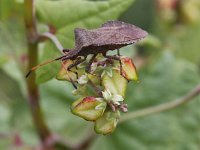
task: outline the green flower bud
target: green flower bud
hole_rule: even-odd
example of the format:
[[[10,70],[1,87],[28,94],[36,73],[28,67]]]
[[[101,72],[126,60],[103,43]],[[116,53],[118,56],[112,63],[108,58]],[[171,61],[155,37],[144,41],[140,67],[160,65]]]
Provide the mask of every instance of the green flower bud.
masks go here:
[[[120,114],[119,111],[113,112],[107,111],[102,115],[104,116],[102,116],[95,121],[95,125],[94,130],[95,128],[96,133],[101,134],[108,134],[112,133],[115,129],[117,125],[119,118]]]
[[[127,83],[128,83],[126,79],[122,76],[120,74],[119,70],[112,70],[112,77],[111,77],[107,74],[104,75],[102,79],[102,85],[103,85],[105,89],[109,89],[110,93],[114,94],[115,95],[121,95],[123,97],[125,96],[125,92],[127,87]]]
[[[128,80],[138,80],[136,70],[134,65],[131,59],[126,57],[121,57],[122,66],[122,70],[120,70],[120,65],[119,61],[115,60],[111,60],[104,58],[100,57],[92,63],[91,69],[91,73],[86,73],[85,69],[90,64],[88,59],[76,67],[73,67],[70,72],[66,69],[73,63],[71,60],[64,61],[61,69],[57,76],[57,79],[62,80],[66,80],[72,82],[76,85],[76,89],[71,93],[81,96],[81,98],[73,102],[71,108],[71,112],[76,115],[88,121],[95,121],[95,131],[100,134],[108,134],[112,133],[115,129],[120,115],[119,111],[126,112],[128,111],[128,106],[123,102],[124,100],[125,93],[127,86]]]

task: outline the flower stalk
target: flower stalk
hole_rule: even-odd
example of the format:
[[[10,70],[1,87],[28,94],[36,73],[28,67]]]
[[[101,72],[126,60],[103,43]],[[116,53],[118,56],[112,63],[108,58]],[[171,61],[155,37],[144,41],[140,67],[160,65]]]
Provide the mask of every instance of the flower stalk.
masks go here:
[[[24,12],[25,24],[27,41],[28,51],[28,68],[26,69],[30,70],[33,66],[37,65],[38,47],[38,35],[36,26],[36,22],[34,4],[34,0],[25,0],[24,5]],[[42,112],[39,101],[40,100],[38,86],[35,81],[36,77],[35,73],[33,73],[27,80],[28,95],[28,99],[32,117],[33,121],[34,124],[36,128],[40,138],[43,143],[47,140],[50,135],[50,132],[44,120]]]

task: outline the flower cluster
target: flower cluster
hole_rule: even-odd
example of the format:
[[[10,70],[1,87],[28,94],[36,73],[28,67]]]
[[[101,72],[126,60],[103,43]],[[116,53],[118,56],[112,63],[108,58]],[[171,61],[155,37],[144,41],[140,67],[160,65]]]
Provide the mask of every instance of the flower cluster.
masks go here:
[[[103,134],[108,134],[113,132],[116,127],[118,121],[120,116],[120,112],[128,112],[127,104],[124,103],[124,98],[127,85],[129,80],[133,80],[137,81],[138,80],[135,67],[133,63],[131,58],[120,56],[121,63],[116,60],[106,59],[99,55],[96,60],[92,63],[91,68],[91,73],[86,73],[85,68],[87,67],[89,59],[80,64],[69,71],[68,72],[67,67],[73,63],[71,60],[66,60],[68,61],[63,62],[62,67],[60,71],[57,76],[57,79],[72,82],[78,87],[73,91],[72,91],[74,95],[79,95],[80,97],[78,100],[74,101],[71,107],[72,113],[88,121],[92,121],[96,124],[94,126],[96,133]]]

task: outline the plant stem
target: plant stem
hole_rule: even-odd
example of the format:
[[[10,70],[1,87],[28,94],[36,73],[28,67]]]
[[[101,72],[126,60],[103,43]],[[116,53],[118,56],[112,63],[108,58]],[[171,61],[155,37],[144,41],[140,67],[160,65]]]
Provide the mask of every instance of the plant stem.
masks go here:
[[[29,103],[31,111],[33,122],[36,128],[40,138],[43,144],[46,141],[50,135],[50,132],[44,120],[43,116],[39,102],[39,92],[37,84],[35,82],[36,76],[34,72],[27,80],[28,96]],[[34,11],[34,0],[25,0],[24,12],[26,31],[27,36],[28,54],[28,70],[29,70],[34,66],[37,64],[38,46],[38,36],[37,32],[35,16]]]
[[[174,100],[168,103],[164,104],[159,104],[161,105],[151,107],[136,111],[131,112],[124,115],[122,117],[120,120],[120,123],[133,119],[141,117],[143,117],[147,116],[161,112],[167,111],[182,105],[190,101],[197,96],[200,95],[200,85],[197,86],[197,87],[193,89],[188,93],[184,96],[180,98]]]
[[[80,143],[76,145],[73,149],[74,150],[87,150],[88,148],[91,144],[97,137],[95,133],[90,133],[92,134],[88,134],[88,136]]]
[[[62,53],[63,53],[63,49],[64,49],[62,45],[59,41],[55,35],[49,32],[45,32],[45,33],[40,34],[40,38],[47,38],[51,40],[58,50]]]

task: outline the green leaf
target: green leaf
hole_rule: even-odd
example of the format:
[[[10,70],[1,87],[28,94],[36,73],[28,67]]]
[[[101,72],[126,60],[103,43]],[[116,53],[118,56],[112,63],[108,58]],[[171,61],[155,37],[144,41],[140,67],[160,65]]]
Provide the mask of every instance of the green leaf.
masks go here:
[[[20,12],[21,11],[23,7],[19,5],[14,2],[11,6],[10,3],[14,1],[8,0],[3,0],[1,4],[1,8],[5,8],[1,10],[0,11],[2,11],[2,15],[0,16],[3,20],[0,21],[0,42],[1,40],[0,49],[0,66],[7,74],[9,76],[13,79],[19,83],[21,89],[23,94],[25,95],[26,93],[25,83],[24,78],[25,72],[22,73],[23,67],[25,66],[26,60],[26,49],[25,36],[24,25],[22,20],[22,16]],[[15,23],[15,25],[13,25],[13,20]],[[11,13],[7,14],[7,12],[8,11]],[[5,13],[4,9],[6,9]]]
[[[28,143],[32,145],[36,143],[37,139],[35,131],[33,129],[31,117],[29,108],[27,104],[27,102],[21,91],[19,82],[23,82],[22,81],[19,77],[19,73],[15,65],[15,67],[9,63],[9,67],[7,63],[5,66],[6,66],[15,73],[11,75],[10,76],[1,70],[0,73],[0,99],[1,97],[0,104],[0,125],[1,123],[0,129],[0,133],[2,133],[6,135],[8,135],[8,139],[13,145],[13,140],[12,138],[15,133],[19,133],[22,138],[23,142],[27,144]],[[2,142],[1,144],[2,140],[0,143],[0,149],[9,149],[8,147],[6,148],[1,148]],[[11,74],[11,71],[6,72],[10,72]]]
[[[5,64],[8,62],[8,56],[4,55],[2,55],[4,56],[0,55],[0,68]]]
[[[37,70],[36,71],[36,83],[43,83],[54,77],[58,72],[58,71],[61,67],[61,63],[57,61],[58,62],[55,62],[48,64],[47,65],[42,67]],[[56,58],[56,57],[60,56],[60,54],[58,50],[57,51],[55,47],[52,43],[51,44],[49,40],[45,45],[43,51],[42,58],[40,58],[41,63],[42,62],[47,60]]]
[[[74,44],[74,28],[78,27],[85,28],[95,28],[100,26],[100,25],[108,20],[117,19],[121,13],[123,13],[130,5],[135,0],[128,0],[124,1],[118,0],[101,1],[96,2],[83,0],[69,1],[62,0],[58,1],[41,1],[37,0],[36,3],[36,9],[39,20],[44,23],[55,27],[57,31],[56,35],[62,45],[66,48],[72,48]],[[50,64],[46,66],[41,67],[37,72],[37,83],[42,83],[47,81],[55,77],[59,69],[59,63],[53,63],[55,64]],[[45,45],[43,53],[40,60],[42,62],[56,57],[59,55],[59,51],[51,44],[48,41]]]
[[[9,109],[8,105],[6,105],[1,103],[0,108],[0,124],[1,122],[0,132],[3,133],[1,132],[5,133],[5,131],[8,131],[10,126],[9,121],[11,114],[10,110]],[[2,94],[1,92],[0,94],[3,99],[5,99]]]
[[[168,38],[173,38],[173,40],[171,40],[171,43],[175,51],[175,54],[180,57],[184,58],[191,61],[191,62],[198,63],[200,62],[199,60],[200,60],[199,50],[200,44],[199,40],[200,38],[200,21],[199,24],[195,26],[189,26],[183,27],[183,29],[178,32],[170,37]]]
[[[36,3],[37,13],[40,20],[41,21],[46,24],[51,25],[57,28],[57,29],[60,28],[72,25],[77,27],[81,27],[75,25],[80,25],[83,27],[94,27],[110,19],[115,19],[123,12],[127,9],[134,0],[128,0],[124,1],[118,0],[98,1],[96,2],[84,0],[77,0],[73,1],[65,0],[52,1],[48,0],[44,1],[38,0]]]
[[[4,65],[3,65],[2,69],[3,69],[5,73],[18,83],[20,91],[21,94],[22,92],[23,96],[27,96],[27,94],[26,83],[24,79],[25,79],[24,75],[21,71],[17,63],[15,62],[17,61],[11,60],[9,62]]]

